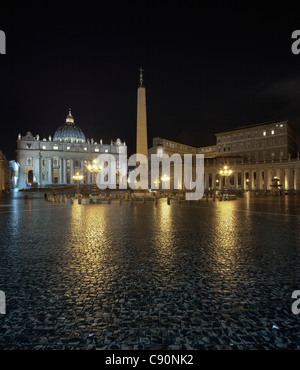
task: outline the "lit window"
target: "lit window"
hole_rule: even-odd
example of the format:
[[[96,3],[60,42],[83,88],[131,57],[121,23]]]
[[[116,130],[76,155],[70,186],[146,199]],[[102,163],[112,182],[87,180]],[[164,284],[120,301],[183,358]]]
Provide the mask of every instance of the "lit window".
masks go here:
[[[263,134],[263,136],[266,136],[266,131],[264,131]]]
[[[99,148],[95,148],[95,152],[99,152]]]
[[[271,134],[274,135],[275,133],[275,131],[273,130],[271,130]]]
[[[46,146],[44,144],[42,147],[43,150],[46,150]]]
[[[70,150],[70,146],[67,146],[67,150]]]
[[[108,149],[105,149],[105,153],[108,153]]]
[[[53,148],[54,150],[58,150],[58,146],[56,145],[54,145]]]
[[[87,151],[87,147],[84,147],[84,150]]]

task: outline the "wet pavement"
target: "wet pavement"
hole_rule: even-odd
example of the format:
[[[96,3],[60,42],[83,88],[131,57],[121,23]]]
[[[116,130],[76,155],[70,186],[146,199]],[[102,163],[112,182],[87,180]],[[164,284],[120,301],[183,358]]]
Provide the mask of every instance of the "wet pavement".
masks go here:
[[[26,200],[16,195],[0,199],[0,289],[6,293],[6,315],[0,315],[0,349],[183,349],[300,349],[300,316],[292,313],[292,292],[300,289],[300,197],[292,196],[263,198],[250,196],[234,201],[203,201],[191,206],[173,201],[167,206],[167,199],[161,199],[156,206],[153,201],[122,204],[76,204],[52,203],[32,197]]]

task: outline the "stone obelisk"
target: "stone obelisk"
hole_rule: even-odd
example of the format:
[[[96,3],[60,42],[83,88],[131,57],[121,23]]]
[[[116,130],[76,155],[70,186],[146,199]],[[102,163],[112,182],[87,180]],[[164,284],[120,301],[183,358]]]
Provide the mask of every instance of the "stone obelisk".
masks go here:
[[[138,88],[137,97],[137,133],[136,148],[136,152],[145,155],[148,159],[148,154],[147,131],[147,127],[146,104],[146,93],[145,88],[143,85],[143,70],[144,69],[140,68],[140,83]]]

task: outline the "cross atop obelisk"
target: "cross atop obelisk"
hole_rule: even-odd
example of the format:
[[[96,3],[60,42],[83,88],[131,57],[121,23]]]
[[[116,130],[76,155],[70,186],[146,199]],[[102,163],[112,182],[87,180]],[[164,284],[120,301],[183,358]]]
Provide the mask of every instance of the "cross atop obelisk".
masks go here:
[[[143,71],[144,71],[142,67],[139,68],[140,74],[140,85],[142,88],[143,84]]]

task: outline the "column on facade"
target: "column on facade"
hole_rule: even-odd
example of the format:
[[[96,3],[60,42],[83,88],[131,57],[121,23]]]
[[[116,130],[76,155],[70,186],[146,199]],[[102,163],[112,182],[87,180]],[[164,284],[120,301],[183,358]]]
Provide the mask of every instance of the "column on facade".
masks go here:
[[[66,184],[67,182],[67,169],[66,162],[66,158],[63,158],[63,183]]]
[[[85,161],[81,160],[81,174],[83,177],[81,181],[80,180],[80,184],[83,184],[84,182],[84,162]]]
[[[52,159],[50,156],[48,159],[48,183],[51,184],[52,184]]]
[[[74,182],[73,178],[74,172],[74,165],[72,157],[70,160],[70,184],[73,184]]]
[[[59,178],[58,183],[63,183],[63,169],[62,162],[62,158],[58,158],[59,162],[59,173],[58,171],[59,175]]]

